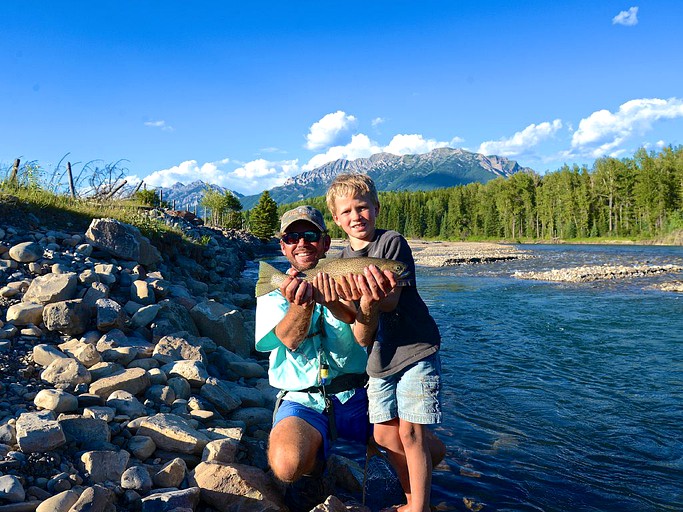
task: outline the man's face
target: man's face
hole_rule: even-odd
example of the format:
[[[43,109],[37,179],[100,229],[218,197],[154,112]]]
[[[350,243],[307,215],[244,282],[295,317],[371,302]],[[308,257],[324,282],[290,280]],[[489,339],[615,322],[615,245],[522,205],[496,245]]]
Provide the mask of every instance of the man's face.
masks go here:
[[[330,246],[330,239],[328,235],[323,234],[317,242],[307,242],[302,235],[296,243],[288,244],[280,240],[281,249],[283,254],[294,268],[300,271],[305,271],[315,267],[320,259],[323,258]],[[302,233],[308,231],[320,233],[320,230],[311,223],[304,220],[300,220],[293,223],[286,229],[285,233]]]

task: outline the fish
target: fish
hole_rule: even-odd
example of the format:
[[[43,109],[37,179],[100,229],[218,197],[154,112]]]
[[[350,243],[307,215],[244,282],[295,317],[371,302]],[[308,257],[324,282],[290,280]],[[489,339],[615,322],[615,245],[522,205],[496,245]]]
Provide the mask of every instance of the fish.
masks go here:
[[[336,281],[341,277],[350,274],[363,274],[363,270],[370,265],[375,265],[382,271],[389,270],[395,273],[400,285],[405,285],[410,272],[404,263],[390,259],[366,257],[356,257],[354,258],[335,258],[322,260],[313,268],[305,272],[301,272],[296,276],[308,282],[312,282],[318,273],[325,272]],[[255,289],[255,296],[259,297],[279,288],[287,275],[266,262],[260,261],[258,279]]]

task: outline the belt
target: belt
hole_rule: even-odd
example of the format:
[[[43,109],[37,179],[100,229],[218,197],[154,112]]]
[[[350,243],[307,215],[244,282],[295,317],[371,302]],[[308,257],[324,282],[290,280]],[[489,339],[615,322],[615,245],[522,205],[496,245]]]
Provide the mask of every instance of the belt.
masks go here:
[[[331,383],[324,386],[314,386],[298,391],[308,393],[325,393],[326,395],[335,394],[353,389],[364,387],[368,380],[368,375],[364,373],[362,374],[342,374],[333,379]]]

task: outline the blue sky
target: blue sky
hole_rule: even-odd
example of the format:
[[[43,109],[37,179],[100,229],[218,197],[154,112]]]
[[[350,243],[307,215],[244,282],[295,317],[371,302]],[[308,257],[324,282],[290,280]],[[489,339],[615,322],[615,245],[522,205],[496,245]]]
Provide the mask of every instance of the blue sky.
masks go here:
[[[0,170],[16,159],[38,162],[49,174],[66,154],[76,169],[91,161],[118,162],[129,171],[131,184],[142,179],[151,187],[201,179],[250,195],[282,184],[285,179],[334,159],[366,157],[381,150],[397,154],[423,153],[440,146],[461,147],[471,151],[506,156],[541,173],[558,169],[564,163],[592,164],[599,155],[629,157],[640,147],[656,150],[664,145],[683,145],[683,3],[678,0],[620,1],[402,1],[344,0],[233,2],[144,1],[50,2],[3,0],[0,4]]]

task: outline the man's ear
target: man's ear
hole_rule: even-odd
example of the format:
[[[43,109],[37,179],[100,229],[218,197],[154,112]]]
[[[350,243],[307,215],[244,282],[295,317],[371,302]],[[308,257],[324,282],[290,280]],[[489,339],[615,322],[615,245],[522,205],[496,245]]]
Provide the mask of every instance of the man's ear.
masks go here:
[[[283,255],[286,256],[285,247],[284,241],[280,240],[280,248]]]
[[[324,253],[327,253],[331,246],[331,238],[329,234],[325,233],[323,236],[323,241]]]
[[[377,203],[376,208],[376,216],[378,216],[380,212],[380,205],[381,204]]]

